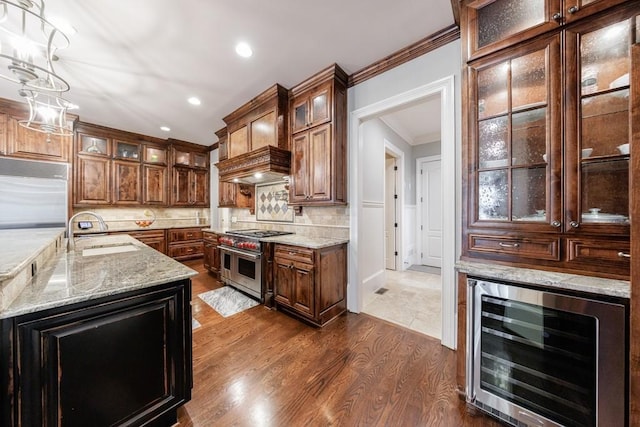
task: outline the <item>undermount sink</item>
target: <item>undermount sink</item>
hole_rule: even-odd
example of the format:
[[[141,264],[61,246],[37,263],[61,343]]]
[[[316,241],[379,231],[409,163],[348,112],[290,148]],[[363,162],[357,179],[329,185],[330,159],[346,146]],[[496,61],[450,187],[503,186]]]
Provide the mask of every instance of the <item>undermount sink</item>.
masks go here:
[[[132,244],[121,244],[123,245],[104,246],[88,248],[82,250],[82,256],[89,256],[104,255],[120,253],[136,251],[140,249]]]

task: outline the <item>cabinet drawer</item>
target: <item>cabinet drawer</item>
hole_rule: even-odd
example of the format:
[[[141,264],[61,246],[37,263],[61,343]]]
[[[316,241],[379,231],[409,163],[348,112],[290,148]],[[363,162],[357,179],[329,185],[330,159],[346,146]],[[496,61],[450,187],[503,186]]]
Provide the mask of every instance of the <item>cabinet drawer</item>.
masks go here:
[[[168,231],[168,238],[169,242],[176,242],[196,240],[201,240],[203,237],[202,229],[198,228],[187,228],[185,229],[176,229]]]
[[[169,256],[173,258],[180,259],[184,259],[192,257],[198,257],[203,255],[204,251],[204,246],[202,242],[195,242],[197,243],[173,244],[169,245]]]
[[[143,231],[137,231],[127,232],[128,235],[139,240],[151,238],[160,238],[164,239],[164,230],[145,230]]]
[[[216,245],[219,243],[219,235],[209,232],[204,232],[202,233],[205,243],[208,243]]]
[[[531,258],[558,261],[560,258],[560,239],[551,237],[547,238],[512,237],[506,236],[478,235],[471,234],[469,237],[469,245],[470,251],[498,254],[513,255],[524,258]]]
[[[295,246],[281,245],[279,244],[275,246],[274,257],[278,258],[282,258],[300,262],[314,264],[314,250],[312,249]]]
[[[619,266],[628,270],[630,265],[630,258],[625,255],[630,255],[630,243],[625,241],[617,241],[593,239],[571,238],[567,240],[568,261],[573,262],[593,264],[604,264],[610,266]]]

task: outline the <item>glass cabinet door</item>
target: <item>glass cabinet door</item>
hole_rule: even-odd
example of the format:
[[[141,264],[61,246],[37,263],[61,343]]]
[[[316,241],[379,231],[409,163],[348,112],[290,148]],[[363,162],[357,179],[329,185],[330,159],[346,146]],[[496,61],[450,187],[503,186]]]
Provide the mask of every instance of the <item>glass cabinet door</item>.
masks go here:
[[[475,82],[476,121],[474,126],[477,167],[477,192],[475,196],[475,222],[491,221],[495,225],[502,223],[510,228],[538,229],[547,231],[559,228],[560,211],[559,164],[560,153],[559,122],[559,36],[540,43],[521,55],[477,66],[472,71],[472,78]]]
[[[568,81],[569,106],[573,108],[568,109],[565,161],[567,165],[567,206],[565,220],[568,224],[567,231],[585,230],[626,235],[629,231],[629,167],[631,136],[629,131],[630,123],[630,82],[631,62],[630,49],[635,37],[635,21],[630,18],[611,23],[606,21],[595,22],[582,30],[567,31],[568,59],[575,58],[576,76]]]
[[[493,1],[477,0],[469,3],[466,12],[466,19],[470,33],[470,43],[468,47],[467,58],[477,57],[553,29],[558,27],[560,20],[561,0],[497,0]]]

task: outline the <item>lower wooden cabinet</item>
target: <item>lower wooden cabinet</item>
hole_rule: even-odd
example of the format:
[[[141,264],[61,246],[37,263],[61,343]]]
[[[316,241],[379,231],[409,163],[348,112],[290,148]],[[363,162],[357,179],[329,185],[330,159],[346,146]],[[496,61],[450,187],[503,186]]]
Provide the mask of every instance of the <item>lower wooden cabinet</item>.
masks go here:
[[[346,244],[341,244],[319,249],[313,249],[304,247],[276,244],[274,251],[274,287],[276,307],[283,310],[317,326],[323,325],[346,311],[346,285],[347,281]]]
[[[145,244],[164,254],[167,254],[167,246],[164,228],[159,230],[145,230],[129,232],[125,233],[135,238]]]
[[[179,260],[185,260],[203,257],[204,253],[203,236],[202,228],[197,228],[182,228],[170,229],[167,231],[168,241],[168,255],[173,258]]]
[[[217,278],[219,278],[220,270],[220,251],[218,247],[219,240],[218,242],[219,237],[216,233],[208,232],[203,232],[204,255],[203,260],[204,267]]]
[[[27,426],[170,425],[176,422],[176,409],[191,399],[192,378],[191,331],[191,280],[182,280],[149,288],[6,319],[0,320],[0,337],[2,355],[0,359],[0,426]]]

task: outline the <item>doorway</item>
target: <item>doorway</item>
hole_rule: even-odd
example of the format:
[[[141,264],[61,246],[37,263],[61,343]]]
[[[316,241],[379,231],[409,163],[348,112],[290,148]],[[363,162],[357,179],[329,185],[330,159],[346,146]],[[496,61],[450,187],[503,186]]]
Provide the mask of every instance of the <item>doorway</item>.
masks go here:
[[[361,312],[364,303],[367,279],[373,282],[378,278],[379,272],[375,270],[375,263],[380,266],[384,265],[384,255],[382,250],[379,259],[373,260],[368,258],[367,243],[374,237],[366,235],[373,220],[367,213],[378,209],[378,202],[366,200],[363,182],[369,176],[365,174],[365,139],[362,132],[363,122],[404,106],[414,104],[438,94],[441,99],[441,123],[442,169],[449,172],[442,176],[441,188],[443,194],[456,188],[455,179],[455,135],[454,76],[452,75],[353,111],[350,118],[350,156],[352,160],[350,167],[350,202],[351,233],[349,273],[348,303],[350,311]],[[456,234],[455,235],[456,201],[455,191],[449,197],[443,198],[442,217],[442,344],[452,349],[456,348],[456,288],[454,267]]]
[[[388,270],[396,270],[398,254],[397,250],[398,204],[398,197],[397,193],[398,181],[397,165],[396,158],[387,152],[385,154],[385,268]]]
[[[442,268],[442,179],[441,156],[422,157],[416,160],[416,175],[418,232],[419,236],[418,243],[419,265],[437,268]]]

